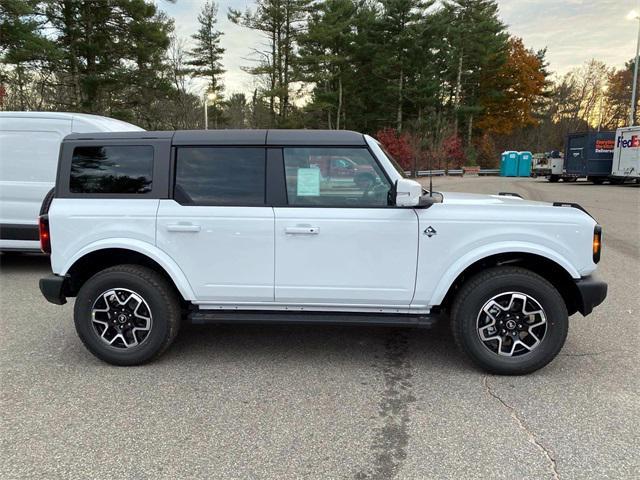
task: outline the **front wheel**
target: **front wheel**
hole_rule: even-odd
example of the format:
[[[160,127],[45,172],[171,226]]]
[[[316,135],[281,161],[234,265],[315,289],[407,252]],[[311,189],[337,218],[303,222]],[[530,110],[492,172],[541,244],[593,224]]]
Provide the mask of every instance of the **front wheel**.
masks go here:
[[[480,367],[491,373],[513,375],[530,373],[543,367],[554,359],[564,344],[568,329],[568,315],[565,303],[561,295],[547,280],[528,270],[517,267],[497,267],[479,274],[467,281],[459,291],[453,305],[451,318],[454,337],[459,347]]]
[[[89,351],[102,360],[115,365],[135,365],[147,362],[158,356],[170,346],[178,331],[181,317],[179,300],[175,291],[164,277],[151,269],[137,265],[118,265],[99,272],[89,279],[81,288],[76,299],[74,310],[74,319],[77,333]]]

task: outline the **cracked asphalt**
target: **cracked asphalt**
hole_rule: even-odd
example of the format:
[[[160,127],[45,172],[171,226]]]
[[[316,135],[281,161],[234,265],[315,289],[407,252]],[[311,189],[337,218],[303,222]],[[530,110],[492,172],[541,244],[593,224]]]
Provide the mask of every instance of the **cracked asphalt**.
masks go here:
[[[637,478],[640,471],[640,394],[638,341],[640,330],[640,187],[551,183],[542,180],[491,178],[434,178],[435,189],[487,193],[512,190],[532,199],[579,202],[604,226],[604,251],[598,274],[610,283],[608,300],[589,317],[572,316],[568,340],[558,359],[542,370],[522,378],[486,375],[472,366],[455,348],[445,323],[430,331],[360,327],[209,326],[184,328],[173,347],[155,363],[137,368],[118,368],[99,362],[84,349],[72,325],[72,303],[61,308],[47,303],[38,293],[37,280],[50,270],[46,257],[7,255],[0,256],[0,327],[1,447],[0,478],[75,478],[358,479],[428,479],[435,478],[548,479]]]

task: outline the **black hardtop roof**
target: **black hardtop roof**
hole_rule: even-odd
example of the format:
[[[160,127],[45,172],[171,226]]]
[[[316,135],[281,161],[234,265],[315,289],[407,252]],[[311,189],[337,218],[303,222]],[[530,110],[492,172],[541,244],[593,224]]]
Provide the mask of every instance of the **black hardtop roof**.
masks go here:
[[[363,134],[357,132],[344,130],[283,130],[273,129],[267,130],[230,129],[226,130],[201,130],[112,132],[78,133],[67,135],[64,141],[89,140],[103,140],[172,139],[173,145],[235,145],[239,146],[250,145],[279,146],[285,145],[300,146],[359,146],[366,145]]]

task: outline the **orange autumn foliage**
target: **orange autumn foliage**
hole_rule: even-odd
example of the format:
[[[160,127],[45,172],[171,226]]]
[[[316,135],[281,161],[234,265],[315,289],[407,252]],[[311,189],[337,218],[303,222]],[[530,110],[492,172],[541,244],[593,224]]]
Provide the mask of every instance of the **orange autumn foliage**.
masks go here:
[[[520,38],[510,38],[509,44],[508,58],[496,77],[482,79],[486,82],[493,82],[500,95],[486,96],[480,99],[482,110],[477,126],[487,133],[508,134],[517,129],[538,123],[535,114],[535,109],[544,94],[547,83],[542,62],[535,52],[527,49]]]

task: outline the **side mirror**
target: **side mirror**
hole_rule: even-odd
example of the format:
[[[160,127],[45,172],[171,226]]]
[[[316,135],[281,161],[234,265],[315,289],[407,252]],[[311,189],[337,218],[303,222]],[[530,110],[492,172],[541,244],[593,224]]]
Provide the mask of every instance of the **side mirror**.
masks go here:
[[[402,207],[414,207],[418,206],[422,195],[422,188],[421,184],[413,180],[403,178],[396,181],[394,190],[395,192],[395,205]]]

